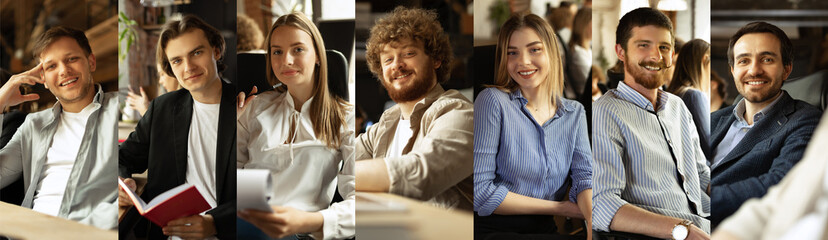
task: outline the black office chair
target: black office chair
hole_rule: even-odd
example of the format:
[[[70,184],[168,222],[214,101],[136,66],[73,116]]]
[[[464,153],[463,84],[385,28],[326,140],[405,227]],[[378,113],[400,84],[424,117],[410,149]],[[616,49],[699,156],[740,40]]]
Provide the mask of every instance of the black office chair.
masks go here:
[[[269,66],[266,66],[266,53],[241,53],[237,55],[238,63],[238,91],[243,91],[248,94],[255,85],[259,93],[274,89],[266,80],[266,71]],[[328,80],[329,90],[335,95],[349,101],[349,95],[347,86],[348,80],[348,63],[343,54],[335,50],[326,50],[326,55],[328,62]]]
[[[828,103],[828,70],[822,70],[809,75],[797,78],[786,80],[781,88],[787,91],[791,96],[792,98],[804,101],[824,111]]]
[[[496,65],[494,67],[496,46],[494,45],[487,45],[485,46],[478,46],[474,47],[473,58],[473,65],[474,69],[472,78],[475,79],[474,94],[474,99],[483,89],[487,88],[483,85],[489,85],[494,84]]]
[[[16,110],[7,113],[0,119],[3,123],[4,128],[0,134],[0,148],[5,147],[19,127],[24,121],[27,114]],[[23,176],[21,175],[11,184],[1,189],[0,190],[0,201],[1,201],[16,205],[21,205],[25,195],[24,182]]]
[[[348,62],[344,55],[338,51],[328,49],[326,52],[328,64],[328,84],[329,89],[334,95],[338,96],[347,101],[349,100],[348,83]]]

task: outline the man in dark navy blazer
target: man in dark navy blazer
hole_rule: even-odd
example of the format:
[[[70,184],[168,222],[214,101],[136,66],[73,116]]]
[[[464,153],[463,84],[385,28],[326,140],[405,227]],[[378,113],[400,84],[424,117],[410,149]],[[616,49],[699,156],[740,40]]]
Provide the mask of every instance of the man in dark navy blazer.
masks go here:
[[[153,101],[133,132],[121,146],[119,152],[119,175],[134,185],[130,174],[147,171],[147,183],[141,196],[146,201],[150,201],[161,193],[185,183],[194,185],[212,208],[204,213],[181,217],[171,221],[165,226],[158,226],[141,217],[133,207],[128,211],[119,225],[121,239],[133,238],[164,239],[171,236],[187,239],[235,239],[236,197],[236,134],[235,91],[232,85],[223,82],[219,75],[225,66],[221,62],[225,47],[224,39],[217,30],[196,17],[189,15],[178,21],[168,21],[160,35],[156,54],[159,65],[169,76],[175,76],[183,89],[162,95]],[[130,206],[131,202],[124,197],[124,191],[120,190],[120,206]]]
[[[802,101],[793,99],[789,94],[781,89],[783,82],[790,74],[792,69],[793,53],[791,42],[782,30],[775,26],[764,22],[753,22],[740,29],[730,40],[728,51],[728,60],[736,87],[744,99],[733,105],[715,112],[711,116],[711,147],[714,151],[714,157],[710,161],[712,174],[711,201],[712,212],[710,219],[714,226],[735,212],[747,199],[762,197],[770,187],[778,183],[801,158],[821,115],[821,110]]]

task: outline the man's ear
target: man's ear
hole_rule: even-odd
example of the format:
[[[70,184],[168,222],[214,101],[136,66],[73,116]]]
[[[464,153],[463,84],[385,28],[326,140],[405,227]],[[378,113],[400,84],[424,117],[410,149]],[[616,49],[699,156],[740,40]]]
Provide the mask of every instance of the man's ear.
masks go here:
[[[92,53],[91,52],[87,58],[89,64],[90,70],[90,72],[95,72],[96,70],[96,58],[94,54]]]
[[[219,48],[215,47],[214,50],[214,56],[213,56],[215,61],[219,61],[217,60],[221,59],[221,52]]]
[[[437,60],[439,61],[434,61],[434,68],[435,70],[439,68],[441,66],[442,62],[443,61]]]
[[[784,68],[784,76],[783,80],[789,79],[788,78],[792,71],[792,64],[788,65],[785,65]]]
[[[623,62],[625,62],[625,51],[621,45],[622,44],[616,44],[615,47],[615,51],[618,59],[622,61]]]

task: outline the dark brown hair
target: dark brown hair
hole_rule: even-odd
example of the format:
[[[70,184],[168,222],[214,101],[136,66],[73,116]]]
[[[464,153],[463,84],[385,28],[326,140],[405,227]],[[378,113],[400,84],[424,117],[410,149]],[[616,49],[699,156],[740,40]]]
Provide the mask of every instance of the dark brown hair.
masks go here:
[[[793,57],[793,50],[792,43],[784,31],[776,26],[769,23],[759,21],[761,22],[753,22],[746,25],[736,32],[729,42],[727,54],[728,58],[728,63],[732,68],[735,62],[733,48],[736,42],[744,35],[752,33],[769,33],[775,36],[780,42],[780,49],[783,65],[788,66],[792,65]]]
[[[217,62],[217,71],[221,72],[227,67],[222,61],[225,51],[225,42],[219,31],[205,22],[201,19],[193,15],[185,15],[181,20],[168,22],[164,26],[159,38],[156,50],[156,57],[157,65],[162,67],[163,71],[170,76],[175,76],[165,52],[167,43],[180,35],[196,29],[202,30],[211,47],[219,49],[220,58]]]
[[[632,29],[636,27],[649,26],[650,25],[667,29],[671,34],[671,45],[674,45],[675,39],[672,23],[669,18],[660,11],[650,8],[638,8],[627,13],[620,19],[616,31],[616,44],[620,44],[624,50],[627,50],[627,43],[632,36]]]
[[[52,43],[59,39],[63,37],[69,37],[75,40],[77,43],[85,53],[87,57],[92,53],[90,45],[86,36],[84,32],[76,29],[60,26],[56,26],[58,27],[53,27],[41,34],[38,38],[34,43],[32,50],[33,56],[35,59],[39,59],[40,55],[45,48]]]
[[[675,69],[672,80],[667,88],[667,91],[678,95],[682,88],[686,87],[690,87],[698,89],[702,88],[702,72],[704,56],[709,54],[710,48],[710,44],[701,39],[693,39],[685,44],[680,50],[678,57],[675,64]],[[710,60],[708,57],[708,63]]]

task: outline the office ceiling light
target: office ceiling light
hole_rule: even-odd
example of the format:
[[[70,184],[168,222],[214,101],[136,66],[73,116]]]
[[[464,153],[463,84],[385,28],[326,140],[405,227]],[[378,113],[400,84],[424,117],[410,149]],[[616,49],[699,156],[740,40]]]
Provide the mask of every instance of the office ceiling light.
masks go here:
[[[664,11],[683,11],[687,9],[687,3],[683,0],[660,0],[657,6],[657,9]]]

